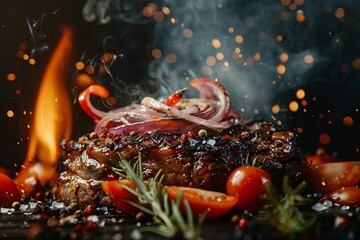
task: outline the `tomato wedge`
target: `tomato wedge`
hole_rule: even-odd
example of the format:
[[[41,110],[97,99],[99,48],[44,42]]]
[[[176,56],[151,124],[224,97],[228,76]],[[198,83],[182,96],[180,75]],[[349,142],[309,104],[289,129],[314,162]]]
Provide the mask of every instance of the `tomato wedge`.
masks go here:
[[[329,194],[325,197],[325,199],[330,200],[341,205],[343,205],[354,206],[352,205],[360,206],[360,188],[356,187],[347,187],[349,188],[345,188],[339,189]]]
[[[102,184],[103,191],[109,196],[113,204],[121,211],[125,213],[135,213],[139,212],[139,209],[130,204],[123,201],[122,200],[132,201],[133,202],[137,202],[137,197],[126,190],[123,186],[124,185],[125,185],[133,189],[135,189],[135,185],[130,181],[126,179],[122,180],[115,180],[103,181]]]
[[[314,191],[322,193],[328,193],[334,191],[343,187],[350,187],[356,185],[360,180],[360,161],[351,161],[349,162],[340,162],[320,164],[304,169],[304,175],[305,179],[308,184],[309,188]]]
[[[322,153],[324,154],[317,154],[309,155],[307,158],[307,160],[308,164],[313,166],[316,165],[321,164],[334,162],[338,162],[338,159],[334,156],[330,155],[326,153]]]
[[[174,186],[165,186],[170,200],[176,200],[181,193],[183,194],[180,203],[180,211],[184,214],[186,214],[186,210],[185,208],[184,201],[187,200],[190,206],[195,217],[197,217],[205,211],[209,211],[207,215],[206,214],[206,219],[211,219],[216,218],[222,216],[228,212],[234,207],[238,200],[238,198],[233,196],[227,195],[223,193],[218,192],[199,189],[195,188]]]

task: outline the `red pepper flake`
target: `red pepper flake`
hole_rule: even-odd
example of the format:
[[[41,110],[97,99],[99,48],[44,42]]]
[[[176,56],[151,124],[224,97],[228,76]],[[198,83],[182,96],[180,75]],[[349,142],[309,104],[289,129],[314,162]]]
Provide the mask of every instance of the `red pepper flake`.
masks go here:
[[[195,132],[187,132],[189,133],[183,134],[181,135],[180,138],[181,143],[183,144],[187,142],[188,142],[189,138],[192,138],[196,136]]]
[[[97,229],[97,223],[93,222],[88,222],[85,226],[85,230],[92,230]]]
[[[94,222],[88,222],[85,224],[76,224],[74,228],[74,230],[81,233],[85,231],[97,229],[97,224]]]
[[[89,204],[91,205],[89,205],[85,208],[84,213],[86,215],[88,215],[94,212],[95,208],[95,205]]]
[[[231,140],[231,136],[229,135],[224,135],[222,138],[222,140],[227,140],[225,141],[230,140]]]
[[[114,173],[108,173],[107,178],[109,180],[117,180],[118,178],[118,176]]]
[[[106,138],[106,133],[101,133],[99,136],[99,138]]]
[[[194,132],[188,132],[187,134],[188,138],[192,138],[196,136],[197,134]]]
[[[239,221],[238,225],[240,229],[243,229],[247,228],[248,222],[248,220],[244,217],[242,217]]]
[[[112,139],[114,142],[117,142],[122,138],[118,135],[114,135]]]
[[[182,143],[186,143],[188,139],[187,134],[182,134],[180,137],[181,144]]]

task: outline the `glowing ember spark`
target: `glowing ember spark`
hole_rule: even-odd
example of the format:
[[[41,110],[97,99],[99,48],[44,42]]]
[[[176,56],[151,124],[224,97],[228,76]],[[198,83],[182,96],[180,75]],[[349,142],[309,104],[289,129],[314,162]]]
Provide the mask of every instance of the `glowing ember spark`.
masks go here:
[[[39,91],[35,108],[34,116],[34,122],[33,131],[31,135],[27,155],[23,167],[15,181],[20,188],[26,188],[26,181],[34,177],[39,179],[41,183],[48,182],[54,175],[55,171],[55,167],[59,153],[59,144],[62,139],[69,139],[71,135],[72,119],[70,99],[68,95],[61,66],[63,66],[63,62],[69,55],[69,50],[71,46],[72,31],[68,28],[63,28],[63,35],[51,58],[43,77]],[[23,189],[25,192],[29,190]]]

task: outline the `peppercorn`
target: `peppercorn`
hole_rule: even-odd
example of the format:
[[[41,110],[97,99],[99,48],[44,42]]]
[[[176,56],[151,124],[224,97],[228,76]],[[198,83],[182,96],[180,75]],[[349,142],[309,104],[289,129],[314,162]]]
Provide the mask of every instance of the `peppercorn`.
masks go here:
[[[207,131],[205,129],[201,129],[200,131],[199,129],[198,136],[203,138],[207,136]]]

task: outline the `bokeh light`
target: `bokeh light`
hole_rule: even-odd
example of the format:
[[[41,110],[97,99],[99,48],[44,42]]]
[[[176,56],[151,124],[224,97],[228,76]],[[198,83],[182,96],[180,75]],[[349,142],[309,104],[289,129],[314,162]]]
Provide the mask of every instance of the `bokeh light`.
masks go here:
[[[303,99],[305,96],[305,91],[302,89],[298,89],[296,92],[296,97],[299,99]]]
[[[304,57],[304,61],[308,64],[309,64],[313,63],[314,59],[313,56],[308,54],[309,55],[305,55]]]
[[[346,126],[352,126],[354,122],[352,117],[348,116],[346,116],[342,119],[342,123]]]
[[[75,68],[78,70],[83,70],[85,68],[85,64],[83,62],[79,61],[77,63],[76,61]]]
[[[273,106],[272,109],[272,113],[274,114],[278,114],[280,111],[280,106],[277,104]]]
[[[326,145],[330,143],[331,139],[330,135],[326,133],[321,133],[323,134],[320,134],[319,138],[319,142],[324,145]]]
[[[212,42],[213,47],[217,49],[221,48],[221,43],[219,39],[213,39]]]
[[[14,73],[11,73],[7,74],[7,80],[10,81],[14,81],[16,79],[16,75]]]
[[[285,74],[286,70],[286,69],[285,65],[281,64],[279,66],[278,64],[277,70],[278,74],[282,75]]]
[[[157,59],[161,57],[162,55],[162,51],[160,49],[156,48],[155,47],[152,51],[152,55],[154,59],[155,57]]]
[[[289,103],[289,107],[290,111],[294,112],[298,111],[299,107],[299,105],[296,101],[292,101]]]

